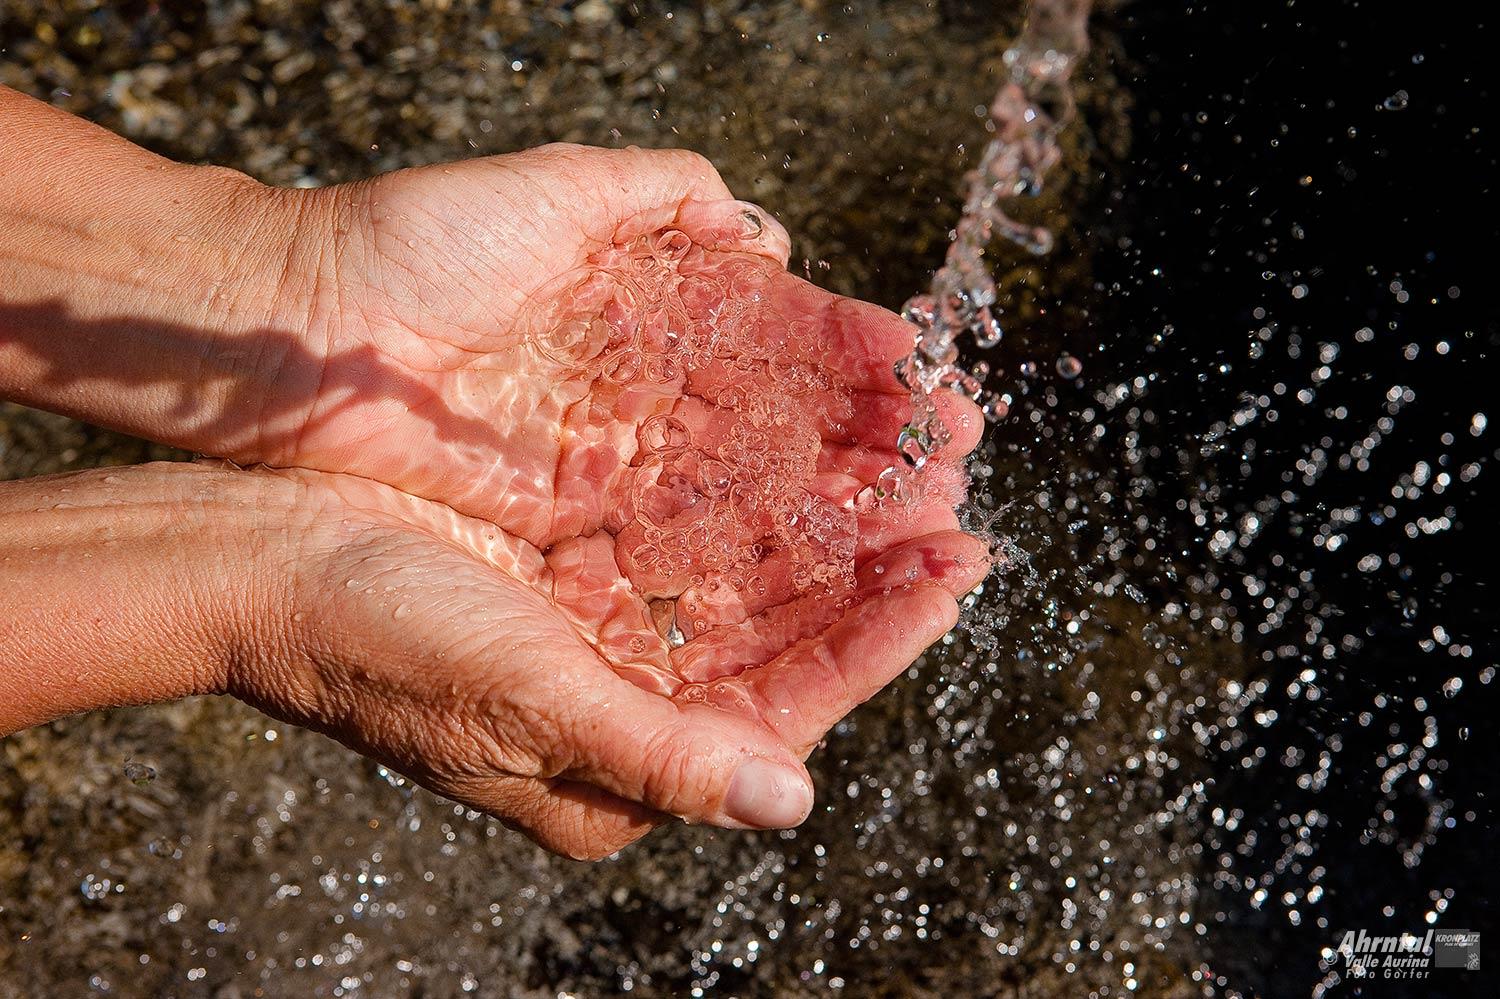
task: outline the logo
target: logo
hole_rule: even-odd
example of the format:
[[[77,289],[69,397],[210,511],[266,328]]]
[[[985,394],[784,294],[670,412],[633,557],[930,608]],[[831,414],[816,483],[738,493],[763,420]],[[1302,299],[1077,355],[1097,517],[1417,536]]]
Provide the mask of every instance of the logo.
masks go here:
[[[1477,931],[1461,930],[1435,930],[1433,943],[1435,968],[1454,968],[1471,971],[1480,971],[1480,935]]]
[[[1336,948],[1324,951],[1326,959],[1333,960],[1335,953],[1341,960],[1349,978],[1426,979],[1434,968],[1480,971],[1480,934],[1476,931],[1458,929],[1430,930],[1417,934],[1373,935],[1362,929],[1348,931],[1343,934]]]

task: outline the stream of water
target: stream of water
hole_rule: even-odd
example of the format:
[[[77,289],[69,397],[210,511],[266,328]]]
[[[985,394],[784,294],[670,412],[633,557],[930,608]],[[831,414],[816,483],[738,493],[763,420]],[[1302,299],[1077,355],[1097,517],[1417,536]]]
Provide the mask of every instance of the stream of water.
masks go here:
[[[1106,355],[1112,339],[1085,325],[1073,339],[1102,358],[1087,371],[1075,355],[996,351],[1010,290],[996,284],[984,255],[999,237],[1028,254],[1045,255],[1054,242],[1047,226],[1014,221],[1005,206],[1038,193],[1073,107],[1067,80],[1085,49],[1087,3],[1033,0],[1026,28],[1004,59],[1012,75],[991,109],[995,135],[968,181],[963,213],[933,287],[905,307],[922,332],[907,372],[919,413],[904,439],[941,440],[922,398],[940,383],[981,398],[1000,427],[977,466],[969,526],[996,536],[1001,572],[973,596],[930,693],[951,754],[918,772],[928,781],[963,780],[978,788],[970,836],[1013,840],[1018,860],[973,910],[979,927],[1003,953],[1020,954],[1034,939],[1027,926],[1050,919],[1060,931],[1045,959],[1088,983],[1116,974],[1118,991],[1170,992],[1158,961],[1201,955],[1181,971],[1207,995],[1279,980],[1226,942],[1251,927],[1315,955],[1315,997],[1381,975],[1338,952],[1353,898],[1347,849],[1380,856],[1370,889],[1397,897],[1406,877],[1427,885],[1423,904],[1365,906],[1370,931],[1412,935],[1471,922],[1489,898],[1452,881],[1451,870],[1421,874],[1431,853],[1485,836],[1487,806],[1448,771],[1494,703],[1493,627],[1478,624],[1437,543],[1482,509],[1475,489],[1495,455],[1484,402],[1471,394],[1443,397],[1484,354],[1494,334],[1411,314],[1456,302],[1467,290],[1423,272],[1364,270],[1389,297],[1379,305],[1312,317],[1303,303],[1335,286],[1336,266],[1275,266],[1280,244],[1305,240],[1307,226],[1295,213],[1258,251],[1266,291],[1187,368],[1171,321],[1147,333],[1145,349]],[[1196,111],[1196,126],[1234,128],[1234,112]],[[1371,104],[1380,114],[1405,111],[1410,95],[1402,89]],[[991,374],[986,359],[961,367],[962,344],[1012,369]],[[1145,851],[1173,857],[1172,877],[1139,860]],[[1045,747],[1012,756],[1021,731]],[[1293,181],[1302,188],[1331,182],[1309,174]]]

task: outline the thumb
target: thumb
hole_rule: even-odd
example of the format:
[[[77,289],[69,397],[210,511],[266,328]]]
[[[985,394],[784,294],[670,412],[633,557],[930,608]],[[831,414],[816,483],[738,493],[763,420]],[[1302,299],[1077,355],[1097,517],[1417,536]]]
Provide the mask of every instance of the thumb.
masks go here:
[[[812,782],[803,764],[777,736],[753,721],[702,703],[682,704],[644,690],[614,674],[584,709],[584,721],[572,728],[571,764],[561,776],[595,785],[621,797],[690,821],[730,828],[788,828],[802,823],[813,804]]]
[[[694,242],[711,250],[748,252],[771,259],[782,267],[787,266],[791,250],[790,236],[784,226],[763,209],[748,202],[731,200],[687,201],[679,208],[675,222]]]

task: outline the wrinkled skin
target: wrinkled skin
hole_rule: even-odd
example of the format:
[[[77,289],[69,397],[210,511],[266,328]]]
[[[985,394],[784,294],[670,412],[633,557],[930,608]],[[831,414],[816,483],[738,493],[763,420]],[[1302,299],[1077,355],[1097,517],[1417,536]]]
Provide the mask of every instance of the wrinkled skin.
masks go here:
[[[268,426],[238,458],[360,475],[452,509],[375,501],[342,479],[330,492],[383,512],[384,531],[321,526],[312,533],[332,576],[301,582],[308,603],[329,605],[308,622],[359,644],[324,663],[337,675],[344,660],[386,662],[380,684],[346,683],[345,720],[319,722],[316,708],[280,705],[269,688],[250,695],[269,709],[326,727],[456,798],[513,820],[549,846],[577,855],[605,854],[638,836],[665,811],[714,821],[724,776],[707,763],[663,775],[661,756],[679,762],[690,745],[708,762],[719,744],[787,760],[804,757],[833,723],[895,676],[954,620],[954,597],[976,584],[988,567],[982,544],[956,531],[951,488],[908,506],[860,513],[851,588],[799,588],[772,550],[762,564],[763,591],[695,604],[707,608],[686,644],[669,650],[649,601],[693,588],[693,580],[662,581],[632,570],[624,549],[640,543],[623,481],[640,457],[639,432],[650,417],[672,413],[699,436],[712,435],[717,369],[707,369],[620,394],[600,378],[593,347],[547,349],[560,325],[598,320],[607,304],[598,292],[612,256],[636,239],[681,232],[692,245],[690,266],[747,275],[770,318],[755,335],[774,338],[796,323],[799,338],[776,345],[826,374],[822,390],[798,401],[820,442],[814,491],[842,507],[897,458],[891,446],[911,410],[892,366],[911,349],[911,328],[884,310],[824,293],[783,270],[790,246],[783,230],[755,208],[732,200],[707,162],[691,154],[550,147],[511,156],[405,171],[330,192],[312,216],[328,245],[307,321],[312,342],[327,343],[317,393],[291,426]],[[453,691],[464,710],[522,704],[502,730],[551,741],[522,764],[497,763],[481,738],[467,745],[462,777],[431,762],[454,751],[430,749],[423,734],[495,730],[454,721]],[[982,422],[968,400],[947,396],[939,404],[956,437],[932,468],[961,459],[976,443]],[[396,669],[376,639],[416,634],[436,653],[452,646],[443,666],[421,656]],[[418,382],[424,394],[382,391],[384,374]],[[633,676],[631,662],[647,641],[657,668]],[[386,585],[414,594],[409,609],[397,614]],[[649,702],[617,680],[621,671],[653,695]],[[592,747],[585,765],[568,749],[580,739]],[[379,360],[342,373],[348,357]]]
[[[534,548],[487,523],[357,477],[290,471],[257,473],[272,483],[261,509],[283,509],[294,529],[272,547],[270,579],[280,565],[287,587],[256,631],[280,636],[255,642],[266,653],[229,677],[229,690],[279,718],[326,732],[451,798],[500,817],[554,851],[581,858],[602,857],[632,842],[669,815],[733,827],[747,823],[725,809],[726,786],[740,763],[753,757],[801,774],[800,761],[836,721],[951,627],[957,613],[952,594],[973,585],[984,566],[963,534],[913,541],[869,561],[860,569],[860,599],[825,629],[729,680],[753,715],[649,692],[617,675],[554,602],[552,572]],[[794,802],[780,825],[799,822],[811,801]]]

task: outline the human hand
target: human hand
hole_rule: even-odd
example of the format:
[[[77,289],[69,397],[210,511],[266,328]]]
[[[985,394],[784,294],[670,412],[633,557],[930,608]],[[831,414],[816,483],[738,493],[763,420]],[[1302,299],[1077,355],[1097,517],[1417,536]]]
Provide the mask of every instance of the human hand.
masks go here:
[[[558,578],[557,603],[620,670],[663,692],[737,670],[836,617],[857,565],[903,542],[956,529],[952,506],[963,484],[953,465],[976,442],[981,422],[974,406],[945,392],[941,407],[955,438],[902,503],[858,503],[885,469],[903,466],[893,446],[911,408],[891,366],[911,349],[912,329],[888,312],[822,292],[784,272],[785,234],[759,211],[731,200],[707,162],[691,154],[548,147],[528,153],[411,170],[317,192],[272,191],[216,173],[233,196],[185,198],[198,209],[171,227],[193,230],[204,254],[233,234],[247,238],[224,316],[155,324],[130,316],[110,324],[147,345],[134,353],[97,348],[101,322],[43,337],[21,328],[16,379],[83,401],[71,411],[110,423],[98,404],[138,421],[128,429],[237,460],[363,475],[487,520],[544,553]],[[680,650],[675,641],[715,629],[714,641]],[[218,223],[202,220],[207,203],[224,206]],[[185,190],[205,180],[195,173],[180,178]],[[194,362],[173,364],[162,348]]]
[[[912,543],[864,566],[856,601],[839,621],[719,685],[754,712],[743,714],[646,691],[618,676],[552,602],[555,579],[533,549],[483,522],[357,477],[298,471],[241,471],[160,463],[0,485],[0,556],[24,544],[28,558],[0,558],[1,652],[12,666],[0,680],[0,734],[64,711],[213,692],[229,692],[279,718],[328,733],[449,797],[514,824],[548,848],[576,857],[600,857],[628,844],[668,815],[735,828],[795,825],[811,807],[811,789],[799,761],[831,725],[952,624],[953,594],[971,587],[983,564],[971,538]]]
[[[805,402],[838,453],[824,456],[824,469],[870,480],[895,460],[896,438],[911,412],[892,367],[913,347],[913,328],[885,310],[821,291],[784,271],[790,244],[782,227],[756,207],[733,200],[709,162],[687,151],[608,150],[558,144],[515,154],[399,171],[357,184],[304,193],[292,258],[321,264],[289,267],[275,312],[297,333],[297,349],[267,352],[270,367],[248,381],[267,390],[243,401],[256,417],[248,432],[226,420],[226,435],[202,450],[243,460],[357,473],[487,519],[542,548],[608,523],[609,494],[640,449],[639,431],[654,415],[680,416],[706,400],[722,410],[743,411],[747,400],[726,398],[726,385],[772,358],[828,376]],[[639,278],[639,244],[672,240],[690,291],[677,302]],[[962,438],[948,455],[958,459],[972,447],[981,425],[975,407],[944,392],[943,413]],[[715,341],[716,365],[696,364],[663,340]],[[746,335],[738,339],[718,335],[730,308],[742,309]]]
[[[820,291],[784,272],[785,236],[763,213],[740,202],[690,200],[700,194],[725,194],[707,162],[689,154],[551,147],[517,155],[400,172],[328,196],[316,209],[334,266],[298,299],[310,302],[308,328],[327,341],[312,380],[282,360],[256,441],[240,458],[360,474],[486,519],[541,552],[556,579],[552,599],[614,667],[660,693],[694,696],[680,685],[732,674],[829,624],[841,610],[855,565],[924,534],[943,539],[957,528],[952,508],[963,487],[954,463],[974,446],[982,423],[973,404],[945,392],[939,404],[956,437],[900,503],[855,503],[887,467],[904,467],[893,446],[912,409],[893,366],[911,350],[911,328],[888,312]],[[317,387],[308,400],[290,401],[304,382]],[[674,648],[684,637],[703,636],[692,648]],[[277,413],[295,416],[277,431]]]
[[[525,154],[403,172],[321,192],[272,191],[225,172],[174,174],[186,195],[157,268],[136,268],[126,281],[91,272],[64,296],[76,316],[49,304],[0,309],[0,389],[36,403],[241,461],[296,465],[375,480],[490,524],[488,542],[534,568],[529,591],[612,672],[661,700],[719,705],[803,754],[832,720],[902,670],[916,653],[878,609],[907,586],[937,576],[961,593],[989,567],[979,543],[958,533],[952,507],[964,483],[956,463],[976,442],[981,424],[974,406],[946,393],[938,404],[954,438],[918,477],[900,473],[875,501],[871,484],[902,463],[893,446],[911,408],[891,368],[911,347],[911,328],[887,312],[824,293],[784,273],[786,238],[761,212],[732,201],[705,162],[688,154],[550,147]],[[199,301],[162,286],[174,272],[229,274],[231,291]],[[155,203],[150,183],[110,192],[135,199],[106,246],[148,238],[125,223]],[[51,270],[0,259],[27,280],[10,286],[48,285]],[[876,651],[850,665],[828,651],[836,635],[847,649],[869,642]],[[785,662],[800,662],[801,685],[763,689]],[[226,266],[226,236],[244,238],[238,266]],[[927,586],[925,597],[952,617],[952,599]],[[271,688],[260,701],[295,718],[299,701],[282,710]],[[131,306],[120,317],[98,316],[104,302]],[[805,712],[817,721],[788,729]],[[98,349],[112,335],[122,350]]]

